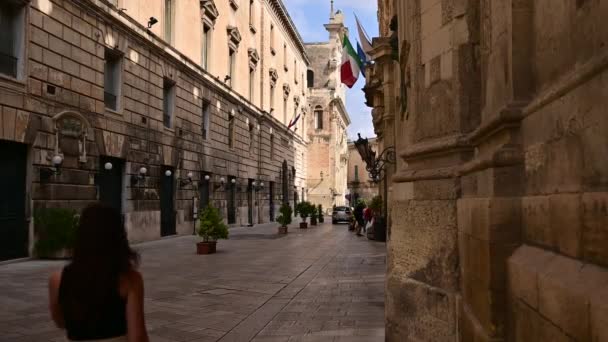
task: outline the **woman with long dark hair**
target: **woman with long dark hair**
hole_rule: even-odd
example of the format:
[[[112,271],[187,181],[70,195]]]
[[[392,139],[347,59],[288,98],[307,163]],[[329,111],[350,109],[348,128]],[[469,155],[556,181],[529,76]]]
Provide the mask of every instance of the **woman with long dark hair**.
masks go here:
[[[68,339],[72,341],[92,341],[96,340],[111,341],[148,342],[148,338],[145,326],[143,297],[144,289],[142,276],[136,269],[139,262],[139,255],[130,248],[120,214],[116,209],[100,204],[95,204],[87,207],[82,213],[76,236],[72,262],[59,271],[52,274],[49,280],[49,295],[51,316],[58,327],[66,330]]]

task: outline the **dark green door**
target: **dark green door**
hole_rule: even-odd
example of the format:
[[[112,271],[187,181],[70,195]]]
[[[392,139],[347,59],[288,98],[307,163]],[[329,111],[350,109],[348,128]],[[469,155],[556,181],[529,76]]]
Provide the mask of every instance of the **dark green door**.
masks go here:
[[[162,167],[160,176],[161,178],[161,191],[160,195],[161,215],[161,236],[168,236],[176,234],[176,229],[174,201],[174,170],[170,167]],[[167,176],[167,171],[169,171],[171,175]]]
[[[99,191],[99,198],[100,202],[112,207],[122,213],[122,199],[124,160],[105,156],[100,156]],[[106,164],[110,162],[112,166],[110,170],[106,170]]]
[[[269,187],[269,211],[270,221],[273,222],[274,222],[275,218],[274,209],[274,182],[270,182]]]
[[[254,180],[253,179],[249,179],[248,190],[247,194],[248,208],[248,224],[249,226],[253,226],[254,222],[254,217],[253,219],[254,213],[254,189],[255,191],[253,184]]]
[[[204,209],[205,208],[209,205],[210,197],[210,182],[206,180],[204,180],[204,175],[203,178],[200,183],[200,189],[199,187],[200,195],[200,200],[199,205],[200,209]]]
[[[227,214],[228,224],[235,224],[236,222],[236,184],[233,184],[232,181],[233,177],[229,179],[228,190],[228,204],[227,206],[228,212]]]
[[[27,145],[2,141],[0,144],[0,154],[4,160],[0,164],[0,261],[5,260],[26,257],[28,256],[28,236],[29,234],[25,218],[25,189]]]

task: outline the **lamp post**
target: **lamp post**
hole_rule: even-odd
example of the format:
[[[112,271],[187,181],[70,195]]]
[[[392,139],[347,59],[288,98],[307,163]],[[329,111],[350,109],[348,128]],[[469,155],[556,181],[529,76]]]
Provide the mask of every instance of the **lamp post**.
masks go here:
[[[372,149],[367,138],[363,139],[359,132],[358,136],[358,140],[354,142],[354,144],[362,159],[366,164],[366,168],[372,181],[377,184],[384,181],[383,192],[383,197],[384,201],[383,212],[384,220],[386,220],[388,215],[388,203],[387,199],[388,193],[388,181],[385,179],[386,175],[385,169],[387,164],[396,164],[395,147],[391,146],[384,149],[377,158],[376,153]]]

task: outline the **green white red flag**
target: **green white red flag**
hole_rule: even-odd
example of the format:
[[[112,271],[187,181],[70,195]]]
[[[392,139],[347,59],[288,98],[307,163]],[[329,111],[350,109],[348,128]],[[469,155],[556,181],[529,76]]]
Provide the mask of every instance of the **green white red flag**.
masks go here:
[[[356,82],[359,76],[359,74],[363,66],[363,64],[357,52],[353,47],[349,40],[347,35],[344,35],[343,42],[343,49],[341,69],[341,82],[350,88],[352,88]]]

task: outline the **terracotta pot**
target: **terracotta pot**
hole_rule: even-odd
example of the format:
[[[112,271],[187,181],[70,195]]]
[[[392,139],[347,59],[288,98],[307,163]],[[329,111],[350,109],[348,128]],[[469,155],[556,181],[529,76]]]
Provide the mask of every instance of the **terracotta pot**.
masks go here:
[[[282,226],[278,227],[278,233],[281,234],[287,234],[288,232],[288,227],[286,226]]]
[[[201,255],[206,254],[211,254],[216,253],[216,249],[217,241],[212,241],[208,242],[201,242],[197,243],[197,254]]]
[[[308,227],[308,223],[306,222],[300,222],[300,229],[307,229]]]

